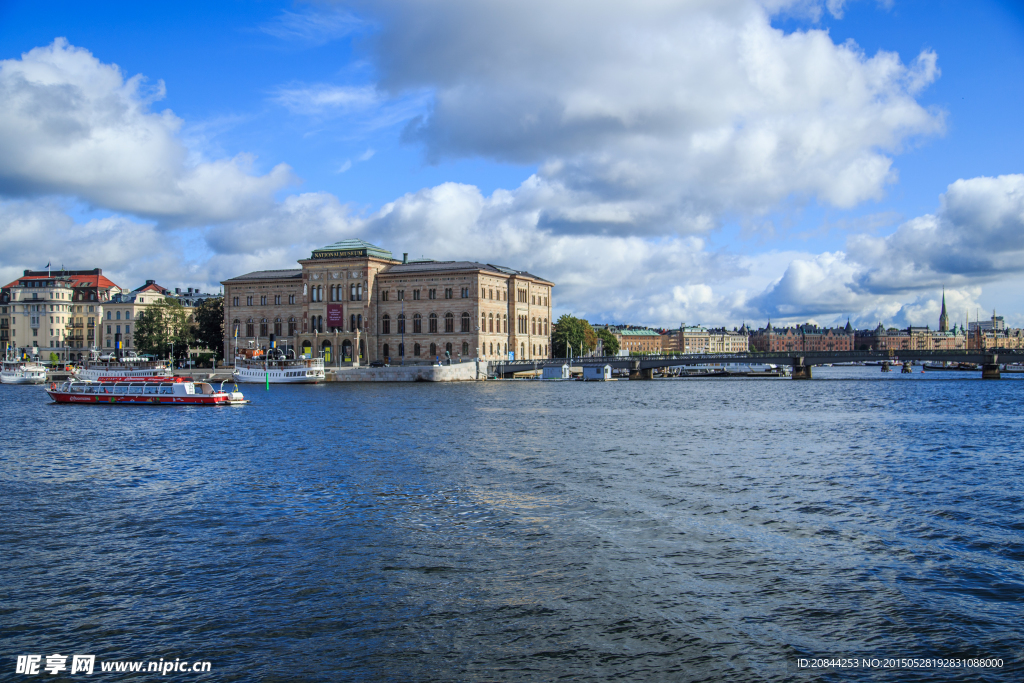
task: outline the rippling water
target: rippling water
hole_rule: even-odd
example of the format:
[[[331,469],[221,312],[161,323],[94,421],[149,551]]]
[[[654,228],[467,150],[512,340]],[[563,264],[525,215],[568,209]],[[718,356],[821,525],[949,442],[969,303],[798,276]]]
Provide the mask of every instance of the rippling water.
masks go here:
[[[253,404],[236,408],[52,406],[38,387],[0,386],[4,449],[0,467],[0,679],[13,675],[15,654],[92,653],[99,660],[210,660],[211,674],[175,676],[195,680],[332,681],[517,681],[844,680],[1019,680],[1024,610],[1024,472],[1021,459],[1024,381],[1010,376],[993,383],[967,373],[881,374],[877,368],[815,368],[815,380],[693,380],[593,383],[494,382],[463,384],[244,386]],[[1004,670],[807,673],[795,671],[797,657],[1002,657]]]

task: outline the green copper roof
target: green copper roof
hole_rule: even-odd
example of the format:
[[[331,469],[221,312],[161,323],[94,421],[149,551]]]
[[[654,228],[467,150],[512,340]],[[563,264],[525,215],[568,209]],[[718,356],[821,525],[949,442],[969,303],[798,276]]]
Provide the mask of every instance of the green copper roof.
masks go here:
[[[363,240],[355,239],[347,239],[313,250],[311,258],[316,259],[357,257],[362,256],[369,256],[394,260],[391,252]]]

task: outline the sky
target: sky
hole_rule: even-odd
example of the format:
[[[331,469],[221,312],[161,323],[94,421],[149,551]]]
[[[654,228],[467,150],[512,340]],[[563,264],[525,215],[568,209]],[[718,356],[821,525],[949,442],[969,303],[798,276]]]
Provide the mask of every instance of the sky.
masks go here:
[[[1024,127],[1024,3],[983,0],[786,0],[581,1],[377,0],[373,2],[0,2],[0,279],[8,283],[29,267],[100,268],[117,283],[132,289],[153,278],[163,285],[217,291],[221,280],[259,269],[292,268],[314,248],[356,237],[409,257],[490,262],[528,271],[555,282],[554,310],[604,322],[658,326],[794,324],[937,325],[943,291],[953,322],[1000,314],[1012,326],[1024,326]]]

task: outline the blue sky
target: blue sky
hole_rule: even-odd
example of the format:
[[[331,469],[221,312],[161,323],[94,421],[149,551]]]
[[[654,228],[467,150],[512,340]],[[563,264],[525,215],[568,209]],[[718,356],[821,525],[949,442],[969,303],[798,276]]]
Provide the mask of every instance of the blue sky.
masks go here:
[[[530,270],[557,282],[555,307],[593,320],[659,325],[812,322],[935,324],[943,285],[955,320],[996,310],[1024,326],[1020,289],[1024,277],[1024,186],[1020,114],[1024,94],[1024,12],[1018,3],[785,0],[659,3],[423,2],[64,3],[0,3],[0,225],[5,243],[0,268],[3,279],[49,262],[100,268],[128,287],[153,277],[166,286],[215,286],[219,280],[258,268],[289,267],[313,247],[348,237],[363,237],[401,254],[482,260]]]

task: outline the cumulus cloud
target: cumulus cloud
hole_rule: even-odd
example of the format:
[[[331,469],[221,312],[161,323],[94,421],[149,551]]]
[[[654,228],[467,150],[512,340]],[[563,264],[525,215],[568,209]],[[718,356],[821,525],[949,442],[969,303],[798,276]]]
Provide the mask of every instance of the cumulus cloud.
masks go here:
[[[164,226],[195,225],[232,220],[259,213],[272,205],[275,192],[295,180],[288,166],[280,164],[264,175],[257,174],[253,157],[243,154],[230,159],[195,160],[200,151],[186,148],[178,137],[182,121],[168,110],[155,114],[150,106],[164,96],[164,83],[149,88],[141,75],[126,79],[116,64],[103,64],[85,49],[71,46],[61,37],[47,47],[35,48],[16,59],[0,60],[0,195],[15,197],[47,195],[75,196],[92,205],[156,220]]]
[[[942,132],[943,115],[920,106],[915,97],[939,75],[934,52],[924,51],[908,66],[890,51],[867,56],[853,43],[835,44],[824,30],[784,32],[771,26],[772,12],[806,3],[772,3],[770,8],[751,0],[670,3],[562,2],[479,3],[468,0],[429,3],[388,0],[358,6],[381,27],[370,39],[381,88],[395,95],[424,87],[434,93],[433,109],[409,125],[405,139],[424,144],[429,159],[470,156],[538,165],[540,179],[575,194],[580,201],[602,205],[607,229],[627,233],[697,232],[718,224],[724,212],[763,212],[791,195],[811,197],[842,208],[880,197],[896,176],[892,156],[917,137]],[[828,8],[841,13],[842,3],[832,2]],[[593,214],[579,219],[594,226]],[[572,215],[561,224],[571,231]]]

